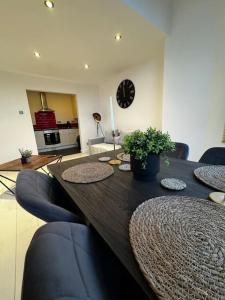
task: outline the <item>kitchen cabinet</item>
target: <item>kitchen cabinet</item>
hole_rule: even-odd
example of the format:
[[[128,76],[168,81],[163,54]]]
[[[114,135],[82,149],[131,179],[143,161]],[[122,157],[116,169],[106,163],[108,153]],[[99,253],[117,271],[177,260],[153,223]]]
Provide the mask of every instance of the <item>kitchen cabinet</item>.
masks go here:
[[[38,149],[44,150],[51,149],[51,150],[54,149],[66,148],[68,147],[77,146],[77,137],[79,134],[79,129],[75,128],[70,128],[72,129],[60,129],[59,131],[60,139],[60,143],[55,145],[45,145],[45,143],[43,131],[35,131],[35,136],[37,144]]]
[[[71,128],[73,129],[63,129],[59,130],[60,135],[61,145],[73,145],[77,144],[76,140],[78,135],[79,135],[79,130],[77,129]]]
[[[38,149],[45,148],[46,144],[45,146],[45,141],[43,131],[35,131],[35,137],[37,145],[37,147]]]

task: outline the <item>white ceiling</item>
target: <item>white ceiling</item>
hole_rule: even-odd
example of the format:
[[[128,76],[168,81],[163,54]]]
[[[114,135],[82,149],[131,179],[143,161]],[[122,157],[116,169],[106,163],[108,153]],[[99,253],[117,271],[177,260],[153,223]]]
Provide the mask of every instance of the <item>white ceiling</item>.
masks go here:
[[[87,83],[99,83],[116,73],[133,66],[150,60],[154,55],[159,47],[163,47],[164,35],[148,23],[145,19],[138,15],[118,0],[55,0],[55,7],[52,11],[45,7],[42,0],[0,0],[0,69],[4,70],[20,72]],[[116,42],[113,35],[117,32],[121,32],[123,37],[120,43]],[[35,49],[41,53],[41,59],[35,58],[32,53]],[[84,70],[84,63],[90,64],[90,70]]]

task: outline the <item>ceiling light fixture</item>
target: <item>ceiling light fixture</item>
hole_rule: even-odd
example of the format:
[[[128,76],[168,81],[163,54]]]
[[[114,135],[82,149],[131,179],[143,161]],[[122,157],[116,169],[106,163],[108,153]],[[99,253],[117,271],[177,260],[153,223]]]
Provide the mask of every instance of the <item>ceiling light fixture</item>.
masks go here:
[[[116,41],[120,41],[122,39],[122,35],[120,33],[116,33],[115,37]]]
[[[45,1],[44,2],[45,6],[51,9],[54,8],[54,2],[49,0]]]
[[[89,69],[89,65],[87,64],[85,64],[84,67],[86,70]]]
[[[40,53],[36,51],[34,51],[34,55],[36,58],[40,58]]]

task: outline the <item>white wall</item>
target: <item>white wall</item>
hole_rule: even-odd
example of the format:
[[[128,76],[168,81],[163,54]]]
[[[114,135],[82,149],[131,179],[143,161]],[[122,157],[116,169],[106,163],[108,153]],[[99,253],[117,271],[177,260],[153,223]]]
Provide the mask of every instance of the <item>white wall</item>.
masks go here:
[[[79,85],[69,82],[49,79],[6,72],[0,72],[0,163],[19,157],[18,148],[22,147],[32,149],[34,153],[37,153],[37,149],[32,124],[28,103],[26,92],[26,90],[34,90],[55,92],[64,93],[76,94],[77,96],[79,120],[81,140],[82,150],[86,149],[86,144],[89,137],[95,136],[96,130],[94,122],[92,118],[92,113],[98,110],[99,112],[99,92],[98,87],[93,86]],[[19,115],[18,110],[22,110],[26,113],[23,115]]]
[[[225,147],[225,144],[221,142],[223,136],[223,132],[225,124],[225,43],[224,39],[225,33],[225,4],[223,0],[221,2],[219,1],[217,17],[217,24],[218,31],[217,31],[216,54],[215,52],[216,57],[213,75],[212,86],[212,97],[210,102],[209,115],[209,119],[205,147],[207,148],[212,147],[216,145]]]
[[[117,128],[124,131],[130,131],[138,129],[144,130],[150,126],[152,126],[160,129],[162,125],[162,94],[163,62],[163,50],[160,50],[157,57],[150,62],[125,71],[106,82],[100,86],[100,97],[102,106],[103,118],[103,125],[106,130],[111,130],[109,110],[109,97],[113,95],[113,103]],[[135,98],[131,106],[125,109],[120,108],[116,100],[117,89],[120,82],[125,79],[129,79],[133,81],[136,91]]]
[[[172,4],[172,0],[122,0],[124,3],[134,10],[139,14],[144,17],[149,21],[156,27],[165,33],[169,33],[171,24]]]
[[[174,11],[172,23],[171,33],[167,38],[165,56],[164,87],[163,120],[163,129],[168,130],[174,140],[182,142],[187,142],[191,147],[190,159],[194,160],[198,160],[203,152],[208,148],[212,146],[221,145],[222,135],[225,119],[225,51],[224,47],[225,25],[221,26],[224,19],[225,6],[225,2],[220,0],[174,0]]]

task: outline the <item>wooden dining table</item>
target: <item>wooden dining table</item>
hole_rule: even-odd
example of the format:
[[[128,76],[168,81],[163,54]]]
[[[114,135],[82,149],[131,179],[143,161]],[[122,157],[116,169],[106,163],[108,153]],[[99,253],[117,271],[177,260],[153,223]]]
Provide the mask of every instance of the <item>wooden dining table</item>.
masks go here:
[[[113,157],[117,153],[123,152],[120,150],[109,152],[78,159],[71,160],[56,164],[49,165],[48,168],[50,172],[67,192],[89,221],[99,234],[105,241],[140,286],[146,293],[149,299],[157,299],[141,272],[133,254],[129,239],[129,222],[133,212],[141,203],[151,198],[155,197],[168,195],[191,196],[208,200],[208,195],[214,190],[197,180],[193,173],[195,169],[204,165],[199,163],[177,159],[170,159],[170,164],[168,167],[161,158],[161,164],[160,171],[155,181],[147,182],[138,181],[133,178],[132,172],[124,172],[119,170],[118,166],[114,166],[114,174],[105,180],[94,183],[86,184],[81,184],[71,183],[63,180],[61,176],[66,169],[78,164],[90,162],[97,162],[99,157],[105,156],[109,156]],[[187,185],[186,189],[179,191],[173,191],[163,188],[160,184],[161,179],[171,177],[183,180]]]

